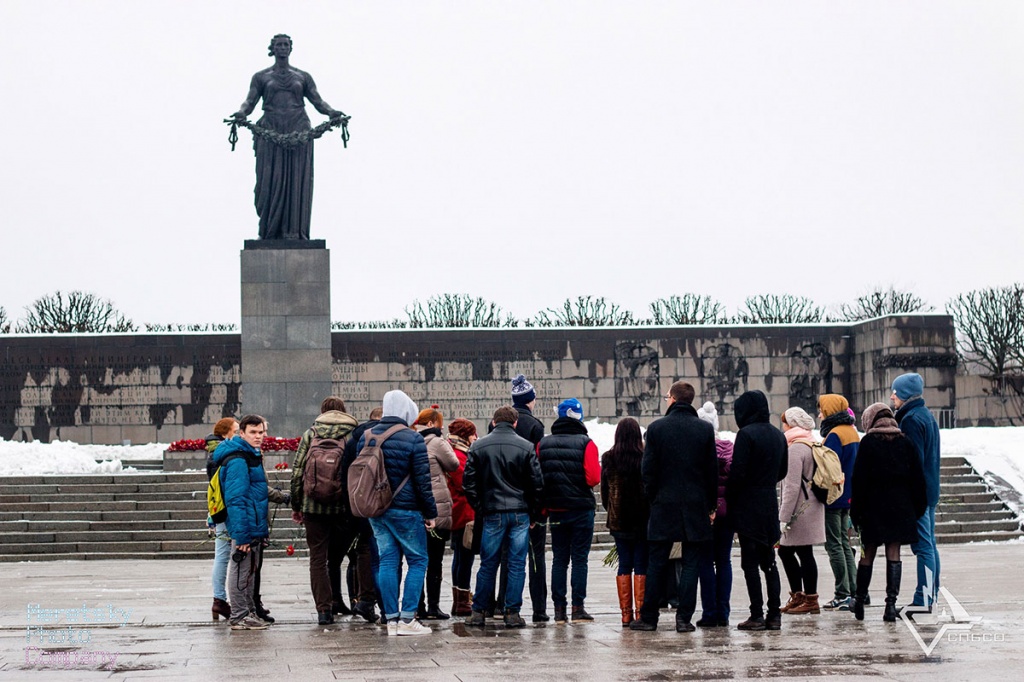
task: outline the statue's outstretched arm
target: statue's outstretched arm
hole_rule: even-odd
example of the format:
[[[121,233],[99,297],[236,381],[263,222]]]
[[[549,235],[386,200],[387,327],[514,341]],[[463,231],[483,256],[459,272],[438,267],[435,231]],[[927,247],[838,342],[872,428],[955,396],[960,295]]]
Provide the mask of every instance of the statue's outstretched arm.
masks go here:
[[[239,109],[233,116],[235,118],[245,118],[253,112],[260,97],[260,91],[258,74],[253,76],[248,94],[246,98],[241,105]]]
[[[304,95],[314,107],[317,111],[333,119],[344,116],[343,112],[334,109],[322,99],[317,90],[315,83],[310,75],[306,73]]]

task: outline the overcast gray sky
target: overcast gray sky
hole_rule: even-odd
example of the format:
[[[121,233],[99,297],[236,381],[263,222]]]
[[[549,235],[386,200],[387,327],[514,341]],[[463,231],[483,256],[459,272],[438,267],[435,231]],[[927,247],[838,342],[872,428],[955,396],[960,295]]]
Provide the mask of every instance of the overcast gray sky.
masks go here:
[[[792,292],[831,306],[888,283],[914,291],[939,308],[958,291],[1019,281],[1024,238],[1024,4],[1017,2],[617,2],[556,0],[507,2],[175,2],[2,0],[0,9],[9,65],[0,72],[4,257],[0,302],[14,319],[37,296],[59,289],[86,289],[107,297],[137,322],[239,321],[239,249],[258,232],[253,200],[254,162],[248,130],[232,154],[222,119],[238,108],[253,73],[272,64],[265,49],[273,33],[293,36],[292,65],[312,73],[326,102],[352,115],[349,149],[333,134],[316,142],[312,237],[326,239],[332,255],[332,318],[355,321],[400,316],[406,303],[442,292],[464,292],[494,300],[521,318],[580,294],[602,295],[640,314],[657,297],[690,291],[715,295],[733,311],[748,294]],[[385,254],[385,268],[370,268],[371,254]],[[324,119],[307,105],[313,125]]]

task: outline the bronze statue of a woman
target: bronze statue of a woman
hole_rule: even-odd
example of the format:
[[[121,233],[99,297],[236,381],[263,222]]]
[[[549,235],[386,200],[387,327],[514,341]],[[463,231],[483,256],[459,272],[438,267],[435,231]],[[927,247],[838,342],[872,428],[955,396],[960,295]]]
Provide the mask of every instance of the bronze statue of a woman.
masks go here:
[[[259,238],[266,240],[309,240],[313,182],[313,139],[327,129],[343,123],[348,118],[343,112],[333,109],[321,98],[311,75],[289,65],[289,56],[292,50],[292,40],[287,34],[274,35],[269,47],[269,54],[275,58],[275,65],[253,75],[247,98],[229,121],[250,127],[253,133],[256,162],[255,206],[259,219]],[[329,117],[331,122],[312,130],[303,105],[307,98],[317,111]],[[263,116],[255,125],[247,123],[246,118],[255,108],[259,98],[263,99]]]

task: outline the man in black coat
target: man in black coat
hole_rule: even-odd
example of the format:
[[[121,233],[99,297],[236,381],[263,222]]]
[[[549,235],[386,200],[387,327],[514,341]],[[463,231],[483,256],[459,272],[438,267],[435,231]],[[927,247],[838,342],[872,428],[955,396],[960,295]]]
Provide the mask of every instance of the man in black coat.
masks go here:
[[[734,403],[737,424],[740,428],[735,439],[732,466],[726,485],[726,503],[740,542],[741,562],[750,601],[750,618],[737,626],[742,630],[781,630],[780,596],[781,586],[773,547],[779,540],[777,483],[786,476],[788,467],[788,448],[786,439],[780,430],[771,425],[768,401],[764,393],[755,390],[744,393]],[[767,591],[767,617],[764,616],[760,572],[764,572]]]
[[[695,628],[691,621],[696,605],[700,545],[713,539],[712,525],[717,505],[718,465],[713,426],[699,418],[692,404],[695,394],[694,386],[678,380],[671,387],[667,396],[668,408],[664,417],[651,423],[646,433],[646,444],[641,467],[644,486],[650,503],[648,538],[650,544],[647,589],[640,611],[640,619],[631,623],[630,629],[651,631],[657,628],[660,602],[665,591],[669,556],[673,542],[682,544],[682,574],[678,584],[677,632],[693,632]]]

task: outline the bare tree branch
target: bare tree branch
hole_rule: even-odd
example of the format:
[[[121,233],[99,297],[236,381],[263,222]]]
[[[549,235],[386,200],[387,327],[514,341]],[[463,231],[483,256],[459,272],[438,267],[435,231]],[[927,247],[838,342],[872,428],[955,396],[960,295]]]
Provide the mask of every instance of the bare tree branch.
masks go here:
[[[65,295],[60,291],[42,297],[26,308],[26,317],[17,323],[17,331],[21,333],[75,333],[130,332],[137,331],[134,323],[113,307],[112,301],[101,299],[93,294],[80,291],[72,291]]]
[[[410,328],[501,327],[517,327],[519,322],[514,317],[504,314],[501,307],[493,302],[466,294],[446,293],[428,298],[426,308],[417,300],[405,309]]]
[[[844,321],[858,321],[893,314],[934,311],[934,307],[929,305],[922,299],[911,292],[898,290],[891,286],[887,289],[877,288],[869,293],[858,297],[853,304],[842,304],[840,308],[840,319]]]
[[[743,306],[733,319],[733,322],[743,324],[769,324],[814,323],[822,322],[824,318],[824,309],[816,305],[811,299],[787,294],[778,295],[770,294],[747,297]]]
[[[8,316],[6,309],[2,306],[0,306],[0,332],[5,334],[10,332],[11,328],[11,322]]]
[[[967,365],[973,364],[981,367],[998,380],[1009,374],[1017,374],[1024,370],[1024,287],[1019,282],[1006,287],[981,289],[959,295],[947,303],[946,310],[953,318],[956,328],[958,353]]]
[[[652,314],[652,323],[659,325],[691,325],[714,324],[724,320],[725,316],[724,306],[718,301],[707,295],[703,296],[691,293],[680,295],[673,295],[667,298],[660,298],[651,303],[649,307]]]
[[[559,309],[549,308],[538,313],[532,323],[525,326],[551,327],[556,326],[582,326],[586,327],[603,326],[634,326],[640,323],[634,317],[632,312],[623,310],[616,304],[610,304],[602,297],[580,296],[575,299],[566,299]]]

